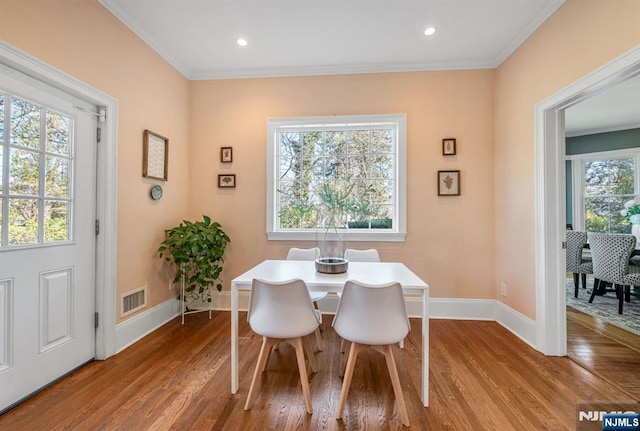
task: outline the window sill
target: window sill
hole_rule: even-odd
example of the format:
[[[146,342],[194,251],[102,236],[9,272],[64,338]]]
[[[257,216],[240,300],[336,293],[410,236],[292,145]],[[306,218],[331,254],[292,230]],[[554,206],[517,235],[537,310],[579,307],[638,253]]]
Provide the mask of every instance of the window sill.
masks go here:
[[[347,238],[347,242],[405,242],[406,232],[357,232],[349,231]],[[316,241],[318,236],[316,232],[279,232],[267,231],[267,237],[269,241]]]

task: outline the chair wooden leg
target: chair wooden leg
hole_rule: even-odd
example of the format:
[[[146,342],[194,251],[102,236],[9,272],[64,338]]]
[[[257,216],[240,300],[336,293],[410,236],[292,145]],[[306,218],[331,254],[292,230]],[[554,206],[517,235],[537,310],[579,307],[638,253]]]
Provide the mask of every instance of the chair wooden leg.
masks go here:
[[[578,297],[579,281],[579,274],[577,273],[573,273],[574,285],[574,297],[576,298]]]
[[[296,352],[296,356],[298,365],[302,388],[305,400],[306,410],[308,414],[313,414],[308,377],[306,370],[306,365],[304,357],[304,351],[303,347],[302,338],[293,339],[287,340],[294,348]]]
[[[365,346],[352,342],[350,348],[347,364],[343,381],[339,403],[338,408],[336,412],[336,419],[342,419],[343,412],[354,369],[358,353],[362,350]]]
[[[341,359],[341,364],[339,377],[344,377],[344,375],[349,355],[348,354],[344,354]],[[346,349],[350,349],[350,342],[347,341],[343,339],[341,341],[341,353],[345,353]]]
[[[317,348],[318,351],[322,351],[323,350],[323,346],[320,332],[320,328],[318,325],[318,327],[315,331],[315,336]]]
[[[383,347],[383,352],[385,356],[388,369],[397,403],[403,425],[407,427],[410,427],[408,414],[398,375],[397,368],[393,354],[391,345],[387,345]]]
[[[625,302],[630,302],[631,294],[631,286],[625,286]]]
[[[586,273],[582,273],[581,276],[582,284],[582,288],[585,289],[586,289],[587,285],[587,280],[586,282],[587,275]]]
[[[309,364],[312,372],[315,373],[317,372],[317,365],[313,348],[309,339],[309,337],[304,337],[302,342],[303,342],[304,351],[305,351],[309,360]]]
[[[245,405],[244,409],[247,410],[251,409],[255,396],[257,387],[257,383],[260,375],[265,368],[268,356],[268,352],[270,351],[272,346],[277,343],[277,340],[271,339],[267,337],[263,337],[263,341],[254,373]]]

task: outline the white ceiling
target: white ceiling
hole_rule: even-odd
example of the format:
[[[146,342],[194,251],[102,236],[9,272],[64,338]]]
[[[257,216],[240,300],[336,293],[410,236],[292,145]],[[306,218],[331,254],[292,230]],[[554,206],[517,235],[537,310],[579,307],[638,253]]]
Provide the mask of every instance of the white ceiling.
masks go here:
[[[563,0],[98,0],[111,12],[189,79],[209,79],[251,77],[283,76],[425,70],[495,68],[565,1]],[[424,31],[429,25],[438,28],[435,35],[426,38]],[[238,37],[245,37],[249,44],[242,48],[235,43]]]
[[[584,101],[565,110],[565,132],[567,136],[573,136],[636,128],[640,128],[640,75],[618,84]]]
[[[496,68],[566,0],[99,0],[105,7],[186,77],[191,80],[409,71]],[[640,78],[636,78],[566,110],[566,130],[569,135],[583,134],[587,131],[613,130],[628,125],[640,126]],[[436,26],[436,34],[428,38],[422,33],[427,26]],[[246,47],[238,46],[235,40],[242,36],[249,42]]]

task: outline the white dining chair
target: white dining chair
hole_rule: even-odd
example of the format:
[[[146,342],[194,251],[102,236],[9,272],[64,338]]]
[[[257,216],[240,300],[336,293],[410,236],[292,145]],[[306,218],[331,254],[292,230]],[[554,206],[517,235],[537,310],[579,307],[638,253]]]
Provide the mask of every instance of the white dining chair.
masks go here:
[[[292,345],[295,350],[306,408],[308,415],[313,413],[303,345],[306,336],[314,332],[318,327],[320,323],[319,315],[314,308],[305,282],[299,279],[295,279],[283,282],[271,282],[259,279],[253,279],[247,318],[250,326],[255,333],[262,336],[263,340],[258,359],[245,405],[245,410],[251,409],[256,393],[259,376],[265,369],[271,348],[276,344],[284,341]],[[312,351],[308,353],[309,362],[313,371],[317,370]]]
[[[291,247],[288,252],[286,259],[289,260],[314,261],[319,256],[320,252],[319,247],[305,248],[307,249]],[[322,300],[327,296],[327,292],[310,291],[309,292],[313,303],[316,309],[319,309],[318,301]],[[316,342],[318,351],[322,351],[323,347],[319,327],[315,332]]]
[[[349,248],[345,250],[344,258],[348,260],[354,262],[380,262],[381,260],[379,254],[377,250],[372,248],[372,249],[361,250]]]
[[[358,353],[367,347],[371,347],[385,356],[388,369],[403,425],[409,426],[408,412],[404,400],[392,348],[393,344],[398,343],[406,337],[410,330],[410,324],[406,309],[403,291],[400,283],[393,283],[377,285],[371,285],[351,280],[346,282],[338,306],[332,325],[339,336],[351,343],[343,381],[339,404],[336,413],[336,419],[341,419],[349,390]]]

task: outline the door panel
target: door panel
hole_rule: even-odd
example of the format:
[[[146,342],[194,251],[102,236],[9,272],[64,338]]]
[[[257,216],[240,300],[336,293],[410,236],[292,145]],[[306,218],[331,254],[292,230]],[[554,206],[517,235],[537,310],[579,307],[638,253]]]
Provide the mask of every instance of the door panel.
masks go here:
[[[96,109],[3,66],[0,70],[0,94],[4,94],[4,117],[0,116],[0,135],[4,147],[0,153],[0,222],[0,389],[0,411],[6,408],[95,357],[95,235],[94,231],[96,176],[96,118],[87,111]],[[82,106],[85,112],[73,107]]]

